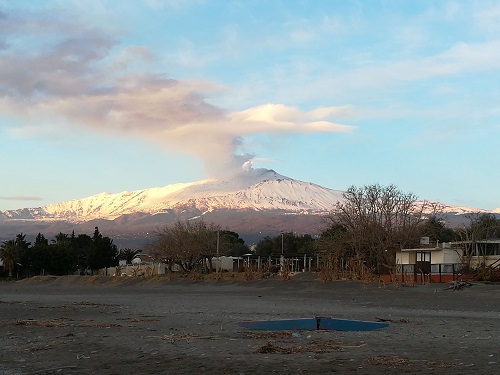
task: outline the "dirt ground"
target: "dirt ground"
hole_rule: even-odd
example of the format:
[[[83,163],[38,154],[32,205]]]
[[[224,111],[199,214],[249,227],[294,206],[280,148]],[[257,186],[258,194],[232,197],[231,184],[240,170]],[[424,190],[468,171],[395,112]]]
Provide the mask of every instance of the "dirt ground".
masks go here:
[[[310,276],[290,280],[238,281],[199,281],[131,278],[51,277],[0,283],[0,374],[191,374],[195,373],[226,374],[500,374],[500,285],[477,284],[462,290],[444,290],[445,284],[416,285],[412,287],[344,282],[321,283]],[[238,326],[238,321],[303,317],[327,316],[365,320],[388,320],[389,328],[366,332],[306,331],[294,332],[273,332],[251,331]]]

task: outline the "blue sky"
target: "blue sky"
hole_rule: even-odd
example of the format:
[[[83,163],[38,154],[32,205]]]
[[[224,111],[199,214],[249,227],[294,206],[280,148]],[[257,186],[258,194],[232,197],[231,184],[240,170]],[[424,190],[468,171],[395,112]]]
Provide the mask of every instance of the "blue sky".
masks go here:
[[[270,168],[286,176],[340,190],[374,183],[397,185],[402,191],[415,193],[420,198],[449,204],[489,209],[499,208],[500,164],[500,3],[496,1],[397,0],[319,1],[212,1],[208,0],[80,1],[73,0],[21,1],[0,0],[0,210],[32,207],[94,195],[104,191],[112,193],[227,176],[250,162],[254,168]]]

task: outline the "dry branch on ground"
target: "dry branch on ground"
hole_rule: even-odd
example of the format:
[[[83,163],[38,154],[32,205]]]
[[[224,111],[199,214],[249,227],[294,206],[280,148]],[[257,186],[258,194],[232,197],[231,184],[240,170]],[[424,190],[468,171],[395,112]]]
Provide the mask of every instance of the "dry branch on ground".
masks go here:
[[[341,345],[337,342],[332,340],[323,340],[323,341],[307,343],[307,346],[280,346],[270,341],[266,344],[258,347],[255,350],[256,353],[292,354],[297,353],[304,353],[308,352],[313,353],[325,353],[333,351],[341,351],[345,349],[358,348],[367,345],[364,343],[356,345]]]

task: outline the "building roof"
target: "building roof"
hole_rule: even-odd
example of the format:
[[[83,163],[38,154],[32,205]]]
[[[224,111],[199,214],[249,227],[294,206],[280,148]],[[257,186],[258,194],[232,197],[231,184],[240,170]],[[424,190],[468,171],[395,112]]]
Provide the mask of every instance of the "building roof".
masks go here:
[[[475,242],[477,243],[500,243],[500,239],[488,239],[484,240],[479,240]]]
[[[420,252],[425,251],[436,251],[443,250],[443,248],[437,247],[433,247],[431,248],[421,248],[405,249],[401,249],[401,252],[411,252],[416,251]]]

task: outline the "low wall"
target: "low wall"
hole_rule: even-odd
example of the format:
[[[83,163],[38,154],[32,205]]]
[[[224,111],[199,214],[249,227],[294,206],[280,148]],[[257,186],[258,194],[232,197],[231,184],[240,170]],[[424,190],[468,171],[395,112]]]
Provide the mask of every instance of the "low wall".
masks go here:
[[[149,276],[164,275],[166,272],[166,268],[165,264],[160,263],[150,264],[146,264],[132,265],[122,266],[103,268],[98,271],[98,275],[109,276]]]
[[[415,275],[413,274],[407,275],[403,275],[400,274],[396,275],[379,275],[379,281],[388,283],[396,281],[402,283],[406,282],[427,283],[446,283],[451,282],[457,279],[457,275],[449,274],[437,274],[423,275],[419,274]]]

